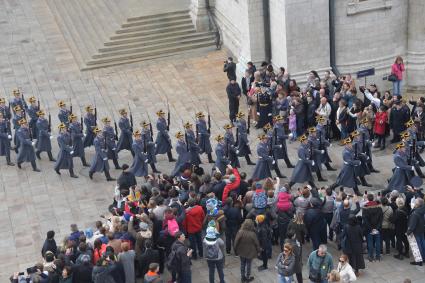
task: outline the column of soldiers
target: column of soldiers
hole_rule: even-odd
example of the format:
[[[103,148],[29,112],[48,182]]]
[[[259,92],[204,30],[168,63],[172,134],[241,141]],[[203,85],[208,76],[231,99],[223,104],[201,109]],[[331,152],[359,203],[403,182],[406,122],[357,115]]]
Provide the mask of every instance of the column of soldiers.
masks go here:
[[[189,122],[183,123],[184,131],[178,131],[175,136],[177,140],[175,148],[178,155],[177,160],[173,158],[172,151],[173,145],[169,134],[170,122],[170,114],[161,110],[157,112],[156,130],[157,134],[155,139],[151,121],[142,121],[140,130],[134,130],[131,109],[129,117],[127,109],[120,109],[118,125],[108,117],[102,118],[103,128],[98,125],[96,107],[89,106],[85,108],[85,115],[79,119],[72,111],[72,106],[68,107],[64,101],[59,101],[59,121],[57,141],[59,146],[59,152],[56,159],[53,157],[51,140],[55,137],[52,134],[50,112],[47,120],[45,111],[40,109],[40,102],[34,97],[30,97],[27,103],[19,91],[13,91],[14,97],[7,107],[5,99],[0,98],[0,156],[5,156],[8,166],[16,165],[11,161],[10,151],[14,149],[17,154],[17,165],[20,169],[24,162],[31,163],[33,170],[39,172],[35,159],[41,159],[41,153],[46,152],[50,161],[55,162],[54,169],[57,174],[61,174],[60,170],[66,169],[73,178],[78,178],[73,169],[73,157],[80,157],[83,167],[89,167],[89,177],[93,178],[94,173],[103,171],[108,181],[116,180],[109,174],[109,159],[113,162],[115,169],[120,169],[118,154],[123,150],[128,150],[133,155],[133,162],[129,170],[139,177],[148,176],[150,167],[153,173],[160,173],[156,167],[156,154],[167,154],[169,162],[176,162],[171,176],[179,176],[185,169],[197,167],[202,163],[199,155],[206,154],[209,163],[214,163],[214,170],[224,174],[227,165],[240,168],[239,157],[244,157],[248,165],[255,165],[252,180],[259,180],[272,176],[273,170],[278,178],[286,178],[279,169],[278,161],[283,158],[288,168],[294,168],[289,185],[306,182],[315,187],[313,172],[319,182],[327,181],[322,175],[322,163],[328,171],[334,171],[328,152],[330,145],[327,132],[328,122],[323,116],[316,116],[317,126],[309,128],[305,134],[299,137],[300,146],[297,152],[298,160],[294,167],[289,159],[286,142],[288,136],[284,126],[284,117],[278,115],[273,118],[272,123],[267,123],[263,128],[264,133],[258,136],[259,142],[256,149],[258,159],[256,163],[252,162],[250,157],[251,151],[248,138],[250,126],[242,112],[237,113],[235,122],[236,132],[234,136],[234,124],[227,124],[223,127],[224,133],[216,136],[215,161],[212,156],[210,114],[207,121],[204,112],[196,112],[195,117],[195,126]],[[380,173],[373,167],[372,160],[371,142],[367,126],[368,122],[367,118],[360,121],[359,127],[346,139],[341,142],[344,147],[342,154],[343,166],[332,188],[341,187],[351,187],[356,194],[360,194],[358,185],[370,187],[365,177],[373,173]],[[404,140],[395,147],[393,176],[389,179],[388,190],[399,189],[409,183],[415,171],[419,177],[424,178],[421,169],[425,164],[419,153],[425,145],[424,141],[417,141],[415,123],[411,120],[406,124],[407,130],[401,135]],[[95,154],[90,165],[85,159],[85,148],[94,146]],[[12,126],[15,132],[12,137]],[[13,138],[14,148],[11,144]]]

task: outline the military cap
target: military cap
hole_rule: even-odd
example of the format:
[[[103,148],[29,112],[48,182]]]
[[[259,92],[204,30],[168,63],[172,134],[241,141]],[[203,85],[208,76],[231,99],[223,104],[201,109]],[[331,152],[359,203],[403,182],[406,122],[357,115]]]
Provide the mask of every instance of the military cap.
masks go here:
[[[186,130],[187,129],[193,126],[190,122],[187,122],[183,124],[183,126]]]
[[[66,129],[66,125],[64,123],[60,123],[58,126],[58,128],[59,130],[64,129]]]
[[[142,134],[140,130],[136,130],[133,134],[136,138],[136,136],[141,136]]]
[[[410,127],[414,125],[414,121],[415,120],[411,119],[409,121],[405,123],[406,128],[407,127]]]
[[[19,120],[18,123],[20,125],[26,124],[27,122],[25,118],[23,118]]]
[[[86,112],[92,111],[95,109],[90,105],[89,105],[85,107]]]
[[[157,116],[165,115],[166,114],[161,108],[160,110],[156,112]]]
[[[45,115],[45,112],[42,110],[40,110],[36,112],[37,116],[41,116]]]
[[[400,142],[402,143],[398,143],[396,146],[396,149],[404,148],[405,147],[405,143],[404,142]]]
[[[231,124],[226,124],[222,127],[227,130],[229,129],[232,129],[233,127],[233,125]]]
[[[245,116],[245,114],[243,112],[239,111],[236,115],[237,118],[240,118]]]
[[[285,118],[281,115],[276,115],[274,118],[275,121],[280,121],[284,119]]]
[[[352,132],[351,131],[350,136],[353,138],[360,135],[360,132],[356,130]]]
[[[151,124],[145,121],[143,121],[139,124],[144,128],[146,128]]]
[[[195,114],[196,118],[206,117],[204,116],[206,115],[202,112],[198,112]]]
[[[308,139],[306,135],[304,134],[302,135],[297,139],[301,142],[302,142],[306,141]]]
[[[0,98],[0,103],[5,103],[5,99],[4,98]]]
[[[30,103],[35,102],[38,100],[33,96],[31,96],[28,100]]]
[[[64,101],[62,101],[62,100],[58,102],[58,106],[61,107],[66,105]]]
[[[321,123],[322,123],[326,122],[326,118],[320,115],[317,115],[315,118],[316,122]]]
[[[16,96],[20,94],[20,93],[19,89],[14,89],[13,91],[13,95]]]
[[[260,134],[259,136],[258,134],[258,139],[261,140],[267,139],[267,136],[264,134]]]
[[[127,114],[127,110],[125,109],[120,109],[119,112],[120,116],[121,115]]]
[[[309,129],[308,127],[308,132],[311,133],[315,133],[317,131],[315,127],[310,127]]]
[[[270,123],[267,123],[267,124],[263,126],[263,130],[267,131],[271,129],[272,129],[272,127]]]
[[[15,112],[23,110],[22,109],[20,105],[16,105],[13,109]]]
[[[111,122],[110,118],[106,117],[104,117],[104,119],[103,117],[101,121],[104,123],[106,123]]]
[[[184,135],[181,131],[178,131],[175,135],[175,137],[179,139],[185,136]]]
[[[401,139],[405,139],[410,137],[410,133],[407,131],[405,131],[400,134]]]
[[[360,122],[360,124],[365,124],[369,123],[369,119],[367,117],[363,118]]]
[[[349,138],[345,138],[342,142],[342,146],[343,145],[351,144],[353,140],[351,139],[353,138],[347,137]]]
[[[102,131],[100,128],[96,127],[93,129],[94,134],[95,133],[96,134]]]
[[[223,140],[224,140],[224,139],[223,135],[220,134],[216,136],[215,139],[215,140],[219,142]]]

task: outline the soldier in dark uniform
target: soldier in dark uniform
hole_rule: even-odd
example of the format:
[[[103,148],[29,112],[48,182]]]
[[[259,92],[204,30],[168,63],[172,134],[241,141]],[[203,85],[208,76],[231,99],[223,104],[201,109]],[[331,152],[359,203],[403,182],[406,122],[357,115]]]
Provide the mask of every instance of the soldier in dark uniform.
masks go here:
[[[331,145],[329,141],[329,137],[328,137],[326,132],[327,128],[326,123],[327,121],[325,117],[319,115],[315,118],[317,123],[316,128],[317,133],[316,135],[319,141],[319,148],[320,150],[324,150],[324,154],[322,156],[322,162],[326,167],[328,171],[337,171],[330,164],[332,161],[328,153],[328,149]]]
[[[30,105],[28,107],[27,111],[29,118],[29,127],[31,130],[33,139],[37,139],[37,136],[38,132],[36,127],[36,123],[38,119],[38,117],[37,112],[40,110],[37,104],[37,101],[35,97],[30,97],[28,101],[29,101]]]
[[[225,141],[225,153],[230,162],[230,165],[235,168],[240,168],[240,164],[237,153],[236,152],[235,140],[233,134],[233,130],[232,132],[233,126],[230,124],[225,124],[223,128],[225,129],[225,133],[224,137]]]
[[[215,162],[212,157],[212,149],[210,141],[210,134],[208,131],[207,123],[205,119],[205,116],[203,112],[199,112],[197,113],[196,114],[196,134],[198,138],[198,145],[200,149],[200,154],[205,153],[207,154],[209,163],[213,163]]]
[[[143,147],[147,156],[148,162],[151,167],[153,171],[153,173],[160,173],[162,172],[158,171],[155,165],[157,161],[155,153],[155,142],[153,142],[153,133],[151,133],[150,128],[150,123],[144,121],[140,124],[142,127],[141,136]]]
[[[269,155],[273,158],[273,163],[270,169],[274,169],[277,175],[277,177],[282,178],[287,178],[283,174],[282,175],[278,166],[278,160],[275,154],[276,152],[280,151],[283,147],[283,145],[278,143],[277,135],[277,131],[275,131],[271,124],[266,124],[263,128],[264,131],[267,138],[268,147],[269,151]]]
[[[9,103],[10,107],[6,106],[6,102],[4,98],[0,98],[0,114],[2,114],[4,119],[9,122],[10,122],[12,118],[10,109],[11,105]]]
[[[155,154],[162,154],[167,153],[168,158],[169,162],[173,162],[177,161],[173,158],[172,153],[172,145],[170,137],[168,131],[167,121],[164,116],[166,114],[163,110],[159,110],[156,114],[157,114],[158,118],[156,125],[157,130],[156,145]]]
[[[181,172],[185,169],[190,167],[191,157],[191,155],[188,146],[185,141],[185,135],[181,132],[180,131],[176,133],[175,137],[177,138],[176,149],[178,156],[175,166],[174,170],[172,171],[171,176],[176,177],[174,176],[179,176]]]
[[[106,177],[107,181],[114,181],[115,179],[111,177],[109,172],[108,153],[108,148],[105,137],[100,129],[96,127],[92,130],[96,134],[93,144],[95,148],[95,154],[92,160],[90,169],[89,170],[89,175],[90,179],[93,179],[93,174],[96,172],[104,172]]]
[[[79,157],[81,160],[83,166],[86,167],[90,167],[90,166],[87,162],[85,157],[84,142],[84,136],[81,124],[78,120],[76,115],[72,113],[71,113],[69,117],[70,121],[69,127],[69,131],[71,139],[72,150],[73,152],[72,157]]]
[[[260,128],[269,123],[271,124],[272,122],[272,116],[273,106],[272,99],[271,95],[267,89],[263,87],[261,87],[261,92],[258,93],[257,100],[257,108],[258,122],[256,126],[256,128]]]
[[[65,124],[62,123],[58,125],[59,133],[57,140],[60,149],[58,154],[56,164],[55,162],[54,168],[55,172],[59,175],[61,175],[60,170],[63,169],[68,169],[70,173],[70,177],[74,178],[78,178],[78,176],[74,174],[73,167],[73,157],[74,151],[71,145],[72,140],[70,135]]]
[[[350,136],[342,141],[342,143],[345,147],[342,153],[343,162],[343,166],[337,178],[335,184],[331,185],[331,189],[335,189],[337,186],[348,187],[353,189],[356,194],[360,196],[361,194],[358,188],[358,182],[356,174],[356,167],[361,165],[361,161],[356,158],[355,153],[353,149],[352,140]]]
[[[37,133],[38,138],[35,144],[36,150],[35,154],[38,159],[42,159],[41,158],[40,156],[41,152],[46,152],[48,156],[49,160],[53,162],[56,161],[53,157],[52,152],[51,140],[53,137],[50,132],[49,125],[49,123],[47,119],[45,119],[45,115],[44,111],[41,110],[37,112],[37,114],[38,118],[36,123]]]
[[[236,116],[236,120],[234,124],[235,124],[237,131],[236,137],[237,141],[237,148],[236,150],[237,156],[241,157],[245,157],[248,166],[249,165],[254,165],[256,164],[251,161],[249,154],[250,156],[251,152],[249,145],[247,130],[247,124],[244,118],[245,114],[242,112],[238,112]]]
[[[198,165],[202,163],[201,162],[199,154],[200,149],[197,143],[196,142],[196,138],[195,134],[193,130],[193,126],[190,122],[186,122],[183,126],[184,126],[185,132],[185,136],[186,142],[189,148],[190,156],[190,162],[192,166],[200,166]]]
[[[68,129],[69,123],[69,116],[71,113],[71,111],[70,110],[66,108],[66,103],[63,101],[59,101],[58,104],[59,108],[60,107],[58,115],[58,118],[60,122],[65,124],[67,127]]]
[[[14,97],[10,102],[11,107],[14,114],[16,114],[15,106],[20,106],[20,108],[23,112],[24,114],[28,107],[25,101],[22,99],[21,94],[19,90],[13,90],[13,95]],[[25,118],[25,114],[21,117]]]
[[[17,131],[17,137],[19,141],[19,146],[17,158],[17,165],[19,169],[22,169],[21,164],[25,162],[30,162],[34,172],[41,172],[37,167],[35,159],[36,159],[34,149],[35,142],[31,140],[30,136],[30,132],[28,124],[25,118],[18,121],[20,127]]]
[[[284,160],[288,168],[294,168],[289,159],[287,149],[286,141],[288,137],[289,136],[285,134],[284,123],[284,117],[280,115],[278,115],[274,117],[275,122],[273,128],[273,134],[275,139],[276,139],[274,143],[276,145],[280,145],[280,147],[276,147],[274,151],[274,155],[277,163],[277,160],[282,159]]]
[[[215,166],[215,170],[217,170],[224,175],[226,171],[226,167],[230,164],[230,162],[226,156],[225,153],[225,145],[224,138],[222,135],[218,135],[215,139],[217,141],[217,145],[215,151],[216,157]]]
[[[387,195],[385,194],[392,191],[392,190],[396,190],[403,193],[405,189],[405,186],[409,184],[410,180],[414,175],[414,167],[408,163],[408,156],[406,152],[406,143],[402,142],[396,145],[396,150],[393,155],[393,159],[395,166],[393,170],[393,174],[388,184],[387,189],[382,192],[383,195]]]
[[[17,136],[18,131],[20,127],[19,121],[23,119],[25,119],[25,115],[21,107],[22,106],[17,105],[13,107],[14,115],[13,120],[12,118],[13,129],[15,130],[14,139],[15,148],[15,152],[18,153],[18,149],[20,145],[19,142],[20,142]],[[30,131],[30,140],[31,138],[31,133]]]
[[[148,175],[148,164],[149,160],[147,155],[144,151],[144,144],[142,139],[142,135],[141,131],[138,130],[134,132],[134,140],[132,145],[132,149],[134,153],[133,160],[133,162],[130,168],[129,167],[129,172],[132,172],[135,176],[140,177],[144,177]]]
[[[96,120],[95,114],[93,113],[94,109],[92,106],[88,106],[84,109],[86,110],[86,114],[84,118],[85,129],[85,133],[84,142],[83,140],[84,147],[89,147],[93,145],[93,143],[95,136],[93,130],[96,126],[97,121]]]
[[[11,142],[12,137],[11,132],[10,124],[9,124],[8,120],[4,119],[3,112],[0,112],[0,156],[4,156],[6,157],[7,165],[12,166],[16,165],[15,164],[11,162],[10,156]]]
[[[366,175],[370,175],[370,171],[369,167],[367,163],[369,158],[363,149],[363,141],[361,137],[360,132],[356,130],[352,132],[351,131],[350,136],[353,141],[353,149],[354,147],[357,154],[357,158],[361,161],[360,165],[355,167],[356,171],[356,176],[358,176],[361,182],[361,185],[364,186],[369,187],[373,187],[366,181],[365,177]]]
[[[104,122],[103,134],[106,144],[107,151],[107,155],[108,159],[112,159],[113,163],[114,163],[115,169],[121,169],[121,168],[118,162],[117,148],[116,145],[116,134],[113,127],[110,125],[111,121],[108,117],[106,117],[102,119],[103,124]]]
[[[327,180],[322,177],[321,172],[321,166],[323,158],[323,154],[326,152],[322,149],[319,149],[320,146],[319,141],[316,134],[316,129],[315,127],[311,127],[307,129],[309,133],[308,140],[309,146],[311,151],[312,151],[314,163],[313,170],[316,174],[319,182],[326,182]]]
[[[377,170],[373,167],[372,158],[372,152],[371,147],[372,149],[372,143],[370,139],[370,133],[368,128],[367,127],[369,122],[368,118],[365,118],[360,121],[360,125],[358,129],[360,136],[362,140],[363,147],[362,150],[364,154],[368,157],[367,162],[368,167],[370,172],[373,173],[378,173],[381,172]]]
[[[407,130],[401,134],[401,138],[406,144],[408,151],[409,160],[415,161],[411,163],[415,168],[415,170],[419,177],[425,178],[424,174],[422,172],[420,167],[425,167],[425,162],[421,156],[420,151],[423,146],[425,146],[425,142],[418,140],[417,133],[417,128],[415,123],[412,119],[406,123]]]
[[[127,116],[127,111],[124,109],[120,109],[119,112],[121,116],[118,123],[119,129],[120,127],[121,134],[120,134],[117,146],[117,153],[122,150],[129,150],[134,157],[134,153],[132,149],[133,139],[132,140],[133,132],[132,126],[128,117]]]
[[[275,163],[275,161],[272,156],[269,155],[270,152],[268,139],[267,135],[263,134],[261,134],[257,137],[260,141],[258,145],[257,146],[257,152],[258,158],[252,177],[253,180],[261,180],[270,177],[272,177],[271,173],[271,169],[272,167]]]
[[[291,180],[288,186],[292,187],[296,183],[303,183],[307,182],[314,188],[316,188],[312,174],[312,166],[315,166],[314,162],[308,140],[307,135],[303,135],[298,138],[301,143],[300,147],[298,150],[298,157],[299,159],[292,173]]]

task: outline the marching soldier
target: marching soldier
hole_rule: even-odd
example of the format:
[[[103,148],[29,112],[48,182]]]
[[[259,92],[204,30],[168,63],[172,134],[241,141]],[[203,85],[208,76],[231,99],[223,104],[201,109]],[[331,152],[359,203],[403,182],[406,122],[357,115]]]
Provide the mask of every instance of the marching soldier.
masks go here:
[[[195,134],[193,130],[193,126],[190,122],[186,122],[183,126],[184,126],[185,132],[185,138],[187,138],[186,142],[188,146],[190,154],[190,162],[192,166],[200,166],[198,165],[202,163],[201,162],[199,154],[200,149],[197,143],[196,142],[196,138]]]
[[[271,168],[275,163],[275,161],[272,156],[269,156],[269,152],[270,152],[268,143],[268,139],[266,135],[265,134],[261,134],[257,137],[260,141],[258,145],[257,146],[257,152],[258,158],[252,177],[253,180],[261,180],[266,178],[271,177]]]
[[[114,181],[115,179],[111,177],[109,171],[108,152],[108,148],[105,137],[100,129],[96,127],[92,130],[96,135],[94,139],[93,144],[95,148],[95,154],[92,160],[90,169],[89,170],[89,175],[90,179],[93,179],[93,174],[96,172],[104,172],[107,181]]]
[[[115,167],[115,169],[121,169],[120,164],[119,166],[118,160],[117,149],[115,139],[116,134],[113,127],[110,125],[111,121],[108,117],[106,117],[101,120],[104,124],[103,132],[103,136],[105,140],[107,152],[107,155],[108,159],[112,159]]]
[[[314,188],[316,188],[312,174],[312,166],[315,165],[309,145],[308,139],[305,134],[301,136],[300,135],[299,140],[301,144],[298,150],[298,157],[299,159],[292,173],[291,180],[288,187],[292,187],[296,183],[302,183],[307,182]]]
[[[420,153],[421,149],[425,146],[425,142],[421,140],[418,140],[418,138],[417,127],[415,123],[412,119],[406,123],[406,132],[401,134],[405,140],[407,146],[409,150],[409,155],[412,154],[411,158],[416,161],[414,165],[417,173],[419,177],[424,178],[425,178],[420,168],[425,166],[425,162],[421,156]],[[404,133],[408,133],[407,135]]]
[[[71,140],[72,150],[73,152],[72,157],[79,157],[81,160],[82,164],[85,168],[90,166],[87,162],[85,157],[84,142],[84,135],[82,129],[81,124],[78,120],[76,115],[72,113],[71,113],[69,117],[70,121],[69,127],[69,131]]]
[[[17,105],[13,108],[14,113],[15,113],[13,118],[12,121],[13,127],[15,131],[14,137],[15,151],[17,153],[18,153],[18,149],[20,145],[19,142],[20,142],[17,136],[17,133],[21,125],[19,123],[20,120],[25,119],[24,115],[25,116],[23,111],[22,110],[21,106]],[[31,138],[32,134],[30,132],[30,140]]]
[[[148,162],[150,165],[153,171],[153,173],[162,173],[156,169],[155,163],[157,162],[155,154],[155,143],[153,142],[153,138],[152,134],[150,130],[150,123],[145,122],[144,120],[141,124],[142,128],[141,135],[143,147],[147,156]]]
[[[321,166],[324,152],[326,151],[319,149],[320,145],[319,146],[319,141],[316,135],[316,128],[311,126],[308,130],[309,134],[308,138],[308,142],[310,147],[310,151],[312,151],[312,157],[314,161],[313,169],[316,173],[319,182],[326,182],[327,180],[322,177],[321,172]]]
[[[138,130],[134,132],[134,140],[132,145],[132,149],[134,153],[133,162],[128,172],[132,172],[135,176],[140,177],[144,177],[148,175],[148,162],[149,162],[147,154],[144,151],[144,144],[142,139],[142,135],[141,131]]]
[[[20,108],[25,114],[25,112],[28,107],[25,100],[21,97],[21,94],[19,90],[13,90],[13,94],[14,98],[10,101],[10,104],[14,114],[16,114],[15,106],[20,106]]]
[[[11,162],[10,156],[11,142],[12,136],[9,122],[4,118],[3,113],[4,112],[0,112],[0,156],[4,156],[6,157],[7,165],[12,166],[16,165],[15,164]]]
[[[215,149],[216,158],[215,165],[215,169],[219,171],[220,173],[225,174],[227,165],[231,164],[225,154],[225,145],[224,138],[222,135],[218,135],[215,139],[217,141],[217,145]]]
[[[58,118],[60,122],[65,124],[68,129],[69,123],[69,116],[71,113],[71,111],[70,110],[66,108],[66,103],[63,101],[59,101],[58,104],[59,108],[60,107],[58,115]]]
[[[230,165],[234,168],[240,168],[240,164],[237,153],[236,152],[235,141],[232,129],[234,129],[233,128],[232,124],[225,124],[223,128],[225,129],[225,133],[224,137],[225,141],[225,153],[230,162]]]
[[[38,117],[37,112],[40,110],[37,104],[37,102],[36,98],[32,96],[28,100],[30,104],[27,111],[29,118],[29,127],[31,130],[33,139],[36,139],[38,131],[37,130],[36,123],[38,119]]]
[[[38,159],[41,159],[40,154],[42,152],[47,152],[47,153],[49,160],[53,162],[56,161],[53,157],[52,152],[51,140],[53,137],[50,132],[48,120],[46,118],[45,120],[45,115],[44,111],[41,110],[37,112],[38,118],[36,123],[37,133],[38,138],[35,144],[36,149],[36,153],[35,153]]]
[[[70,173],[70,177],[74,178],[78,178],[78,176],[74,174],[73,167],[73,157],[74,151],[71,145],[72,140],[71,136],[67,130],[66,124],[62,123],[58,125],[59,132],[59,136],[58,134],[57,140],[59,147],[59,151],[56,163],[55,162],[54,168],[55,172],[59,175],[61,175],[60,170],[63,169],[68,169]]]
[[[85,135],[83,143],[84,144],[84,148],[92,146],[95,137],[95,133],[93,131],[95,127],[96,129],[96,123],[97,123],[95,114],[93,113],[94,109],[93,107],[89,105],[84,109],[86,110],[86,114],[84,118],[85,130]]]
[[[331,145],[327,136],[326,129],[326,124],[327,120],[325,117],[321,116],[316,116],[317,125],[316,126],[316,130],[317,132],[316,137],[318,138],[319,142],[319,148],[320,150],[324,150],[324,154],[322,156],[322,162],[326,167],[328,171],[337,171],[330,164],[332,161],[328,153],[328,149]]]
[[[33,171],[40,172],[36,165],[34,148],[35,142],[31,141],[30,135],[30,131],[26,119],[22,118],[19,122],[20,127],[17,131],[17,138],[19,141],[19,146],[17,158],[17,165],[19,169],[22,169],[21,164],[25,162],[30,162],[32,167]]]
[[[173,173],[172,171],[171,176],[175,177],[180,175],[181,172],[190,167],[191,158],[191,154],[189,150],[185,140],[185,135],[180,131],[176,133],[175,137],[177,138],[176,149],[178,156]]]
[[[288,156],[286,141],[288,137],[289,136],[285,134],[284,123],[284,117],[280,115],[278,115],[274,117],[275,121],[273,128],[273,133],[275,140],[274,144],[280,146],[274,148],[274,154],[276,161],[283,158],[288,168],[294,168],[289,159]]]
[[[396,145],[396,150],[393,155],[393,159],[395,166],[392,177],[391,177],[386,190],[383,191],[383,195],[387,195],[385,194],[392,191],[392,190],[396,190],[403,193],[405,189],[405,186],[409,184],[410,180],[414,175],[414,166],[408,164],[408,156],[406,152],[406,143],[402,142]]]
[[[6,102],[4,98],[0,98],[0,114],[2,114],[4,119],[9,122],[10,122],[12,117],[11,116],[10,108],[7,105],[6,107]]]
[[[276,157],[275,153],[283,148],[283,145],[277,143],[277,139],[275,135],[278,131],[272,130],[273,128],[270,123],[267,124],[263,127],[267,140],[268,147],[269,151],[269,157],[270,155],[273,159],[273,163],[271,167],[272,168],[274,169],[277,175],[277,177],[282,178],[287,178],[283,174],[282,175],[278,166],[278,160]]]
[[[167,128],[167,122],[164,116],[166,114],[163,110],[159,110],[156,114],[157,114],[158,118],[156,125],[157,130],[156,145],[155,154],[162,154],[167,153],[168,158],[169,162],[173,162],[177,161],[173,158],[171,148],[172,150],[172,145]]]
[[[198,145],[200,149],[200,154],[205,153],[207,154],[209,163],[213,163],[215,162],[212,157],[212,149],[210,141],[210,133],[208,132],[207,123],[205,119],[205,116],[203,112],[199,112],[197,113],[196,114],[196,134],[198,138]]]
[[[119,112],[121,116],[118,123],[119,129],[120,127],[121,134],[120,134],[117,146],[117,153],[122,150],[129,150],[134,157],[134,153],[132,149],[133,141],[133,130],[131,126],[129,118],[127,116],[127,111],[124,109],[120,109]]]
[[[352,143],[352,139],[349,137],[342,141],[342,143],[345,147],[342,153],[343,162],[343,166],[335,182],[331,187],[332,190],[339,186],[352,188],[356,194],[356,195],[360,196],[361,194],[358,188],[358,182],[356,175],[356,167],[361,165],[361,161],[356,158]]]
[[[249,155],[251,154],[247,133],[247,124],[244,118],[245,114],[242,112],[238,112],[236,115],[236,119],[235,124],[237,128],[237,148],[236,152],[238,156],[243,157],[241,156],[245,157],[246,161],[248,165],[256,165],[251,160]]]
[[[358,130],[360,134],[362,140],[362,144],[364,142],[362,149],[362,152],[368,157],[367,162],[368,167],[370,172],[373,173],[377,173],[381,172],[377,170],[373,167],[372,160],[372,152],[371,147],[372,149],[372,143],[370,140],[370,133],[368,127],[369,122],[368,118],[365,118],[360,121],[360,125]]]
[[[369,158],[364,152],[363,148],[364,144],[360,135],[360,131],[356,130],[349,134],[350,135],[353,141],[353,147],[354,147],[357,154],[356,159],[360,160],[361,164],[360,165],[355,167],[356,171],[356,176],[358,176],[361,182],[361,185],[364,186],[369,187],[373,187],[366,181],[365,177],[366,175],[370,175],[370,170],[368,165],[367,164]]]

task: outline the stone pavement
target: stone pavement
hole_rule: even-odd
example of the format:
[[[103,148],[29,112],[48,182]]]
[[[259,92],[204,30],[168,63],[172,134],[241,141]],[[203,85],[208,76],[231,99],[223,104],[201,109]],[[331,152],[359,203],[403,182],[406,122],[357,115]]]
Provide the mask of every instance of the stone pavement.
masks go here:
[[[40,99],[42,108],[52,113],[53,127],[56,134],[57,114],[56,102],[61,99],[73,104],[74,111],[78,114],[85,105],[96,102],[100,118],[106,115],[117,117],[117,110],[130,104],[136,124],[149,117],[155,119],[155,112],[160,108],[165,109],[168,99],[172,113],[171,135],[181,128],[182,121],[191,120],[196,110],[205,110],[208,103],[213,121],[213,135],[222,132],[221,127],[227,122],[226,77],[222,70],[222,62],[227,56],[225,51],[205,53],[192,52],[160,60],[81,73],[66,42],[44,0],[0,0],[0,96],[8,97],[12,89],[19,87],[27,97],[34,95]],[[87,169],[83,169],[79,161],[74,162],[79,179],[71,179],[65,171],[60,177],[54,173],[51,163],[44,159],[39,163],[42,173],[33,173],[27,164],[22,170],[5,166],[4,159],[0,160],[0,282],[8,282],[7,277],[15,271],[22,271],[41,259],[40,252],[46,232],[55,229],[58,245],[69,232],[69,225],[76,222],[80,228],[91,227],[101,214],[107,213],[107,206],[111,203],[114,184],[104,182],[104,176],[95,175],[94,181],[89,180]],[[358,282],[402,282],[403,278],[408,276],[416,282],[423,282],[424,268],[410,266],[407,261],[400,262],[389,256],[384,256],[381,263],[370,263]],[[376,153],[375,163],[382,173],[367,178],[375,189],[383,189],[392,169],[391,149]],[[226,260],[226,282],[239,282],[239,267],[237,258],[231,257]],[[207,282],[208,271],[205,262],[196,260],[193,264],[193,282]],[[276,282],[276,274],[272,266],[278,252],[275,248],[270,270],[259,273],[254,270],[255,282]],[[337,168],[341,167],[340,146],[334,146],[331,150],[331,156]],[[158,170],[169,173],[173,165],[168,163],[165,156],[159,156]],[[121,163],[131,163],[131,155],[126,152],[120,154]],[[289,144],[291,159],[295,162],[296,158],[295,151],[297,144]],[[337,171],[329,173],[325,171],[324,175],[331,181],[335,179]],[[251,174],[253,167],[247,167],[245,161],[241,161],[243,170]],[[257,142],[254,129],[250,138],[254,149]],[[89,161],[93,155],[93,148],[86,153]],[[290,176],[291,170],[281,167],[285,175]],[[307,256],[310,246],[306,245],[303,256]],[[332,253],[337,256],[334,245],[330,244]],[[112,169],[112,176],[118,176],[119,172]],[[205,164],[206,171],[212,166]],[[55,143],[54,154],[58,150]]]

